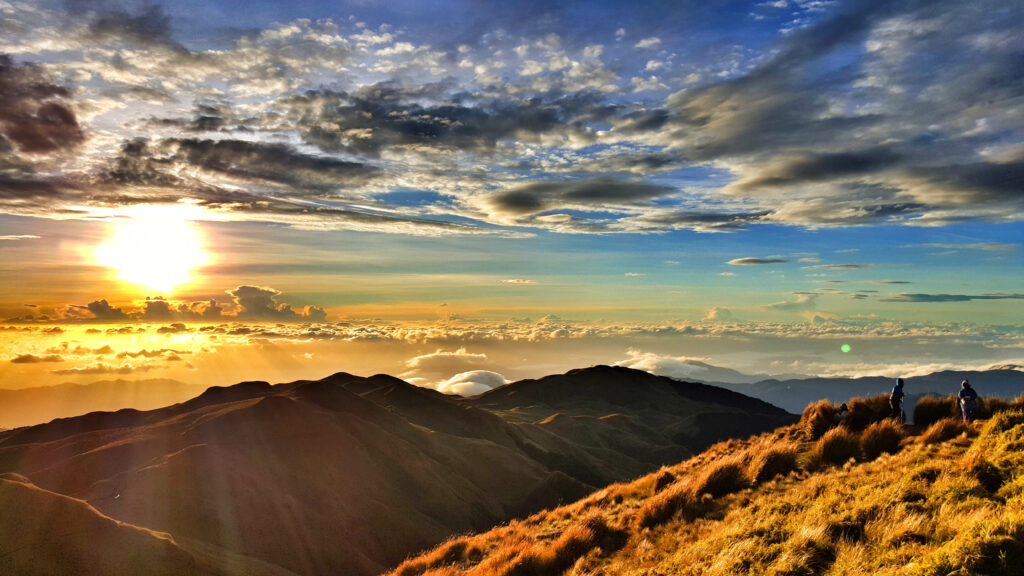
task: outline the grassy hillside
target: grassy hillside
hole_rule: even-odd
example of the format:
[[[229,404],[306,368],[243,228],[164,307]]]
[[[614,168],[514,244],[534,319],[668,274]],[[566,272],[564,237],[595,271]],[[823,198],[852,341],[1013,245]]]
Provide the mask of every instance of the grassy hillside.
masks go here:
[[[1014,575],[1024,566],[1024,400],[1007,404],[988,420],[967,425],[954,419],[937,420],[932,426],[906,429],[884,417],[884,397],[856,400],[843,426],[833,426],[835,406],[823,401],[807,408],[800,423],[742,441],[724,442],[691,459],[631,482],[611,485],[578,502],[541,513],[482,534],[456,538],[397,567],[392,576],[599,574],[662,576],[748,574],[787,576],[827,574]]]

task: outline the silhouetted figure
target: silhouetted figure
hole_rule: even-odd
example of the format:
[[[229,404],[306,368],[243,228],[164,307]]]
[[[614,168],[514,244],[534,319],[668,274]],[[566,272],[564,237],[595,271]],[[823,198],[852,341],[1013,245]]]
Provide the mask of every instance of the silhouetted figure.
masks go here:
[[[901,423],[905,423],[905,415],[902,408],[903,399],[905,395],[903,390],[904,382],[902,378],[898,378],[895,386],[894,386],[890,395],[889,401],[891,412],[891,417],[896,419]]]
[[[978,394],[971,386],[966,378],[961,384],[961,389],[958,395],[964,422],[969,422],[977,419],[978,405]]]

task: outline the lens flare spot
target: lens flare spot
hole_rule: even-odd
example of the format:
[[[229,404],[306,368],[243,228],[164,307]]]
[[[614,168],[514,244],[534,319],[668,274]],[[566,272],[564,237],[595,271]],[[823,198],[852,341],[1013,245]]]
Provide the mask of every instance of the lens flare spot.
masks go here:
[[[208,263],[210,258],[203,244],[198,225],[194,221],[198,208],[187,205],[153,206],[135,206],[127,212],[127,218],[115,223],[110,237],[95,248],[94,257],[97,264],[115,269],[120,280],[165,293],[191,280],[193,270]]]
[[[852,349],[850,345],[848,344],[845,344],[841,345],[841,351],[844,353],[849,353]]]

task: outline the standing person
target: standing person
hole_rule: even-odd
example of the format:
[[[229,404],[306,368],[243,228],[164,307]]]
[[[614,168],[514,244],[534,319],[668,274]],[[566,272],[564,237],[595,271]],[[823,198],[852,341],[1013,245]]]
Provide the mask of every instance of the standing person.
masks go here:
[[[971,386],[966,378],[961,384],[961,389],[958,395],[962,412],[963,422],[969,422],[977,419],[978,401],[978,394]]]
[[[905,395],[903,390],[904,382],[902,378],[898,378],[896,384],[891,391],[889,402],[891,410],[891,417],[896,419],[901,423],[905,423],[905,415],[902,409],[902,402]]]

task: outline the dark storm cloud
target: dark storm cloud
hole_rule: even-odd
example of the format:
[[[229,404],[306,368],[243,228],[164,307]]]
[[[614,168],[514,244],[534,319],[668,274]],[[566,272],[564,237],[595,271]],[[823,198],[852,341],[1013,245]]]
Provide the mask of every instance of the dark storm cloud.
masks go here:
[[[983,162],[926,167],[915,167],[910,170],[910,174],[925,181],[935,187],[958,192],[964,195],[964,200],[977,201],[1011,201],[1020,202],[1024,196],[1024,159],[1003,163]]]
[[[742,181],[735,186],[739,189],[755,189],[761,187],[773,187],[790,185],[796,183],[829,180],[842,177],[871,173],[900,162],[900,155],[887,147],[861,151],[818,154],[811,153],[801,158],[784,161],[764,169],[754,179]]]
[[[879,299],[883,302],[924,303],[959,302],[965,302],[979,300],[1019,300],[1024,299],[1024,294],[986,294],[976,295],[954,294],[925,294],[921,293],[913,294],[907,294],[905,293]]]
[[[602,103],[602,96],[588,92],[522,99],[509,97],[480,99],[467,94],[445,99],[440,91],[444,86],[407,88],[394,83],[383,83],[367,87],[352,94],[341,92],[310,92],[305,95],[281,100],[279,104],[286,109],[302,131],[306,141],[328,151],[348,151],[376,158],[385,147],[416,147],[486,151],[493,149],[500,140],[531,140],[548,133],[584,133],[583,124],[608,119],[615,109]],[[420,104],[426,95],[438,102],[428,105]]]
[[[502,213],[517,215],[533,214],[557,208],[577,206],[595,207],[618,204],[636,204],[673,193],[674,189],[668,187],[650,184],[638,181],[631,181],[608,178],[594,178],[585,180],[532,182],[492,195],[488,200],[488,204],[495,210]]]
[[[54,84],[41,69],[30,64],[15,64],[9,56],[0,54],[0,164],[6,156],[18,153],[47,153],[73,148],[84,140],[84,136],[73,111],[67,101],[71,95],[67,88]]]
[[[315,306],[307,306],[299,311],[294,310],[291,305],[277,302],[277,297],[282,293],[272,288],[256,286],[240,286],[232,290],[227,291],[234,299],[239,309],[237,316],[239,320],[280,320],[321,322],[326,320],[326,313],[323,308]]]
[[[202,169],[248,180],[258,180],[283,185],[314,189],[332,189],[340,186],[361,184],[378,171],[375,167],[362,163],[345,161],[326,157],[316,157],[300,153],[287,145],[234,140],[209,140],[184,139],[164,141],[161,146],[169,153],[171,160]]]
[[[788,260],[776,258],[768,258],[744,257],[743,258],[739,258],[728,261],[727,264],[732,265],[762,265],[786,263]]]

